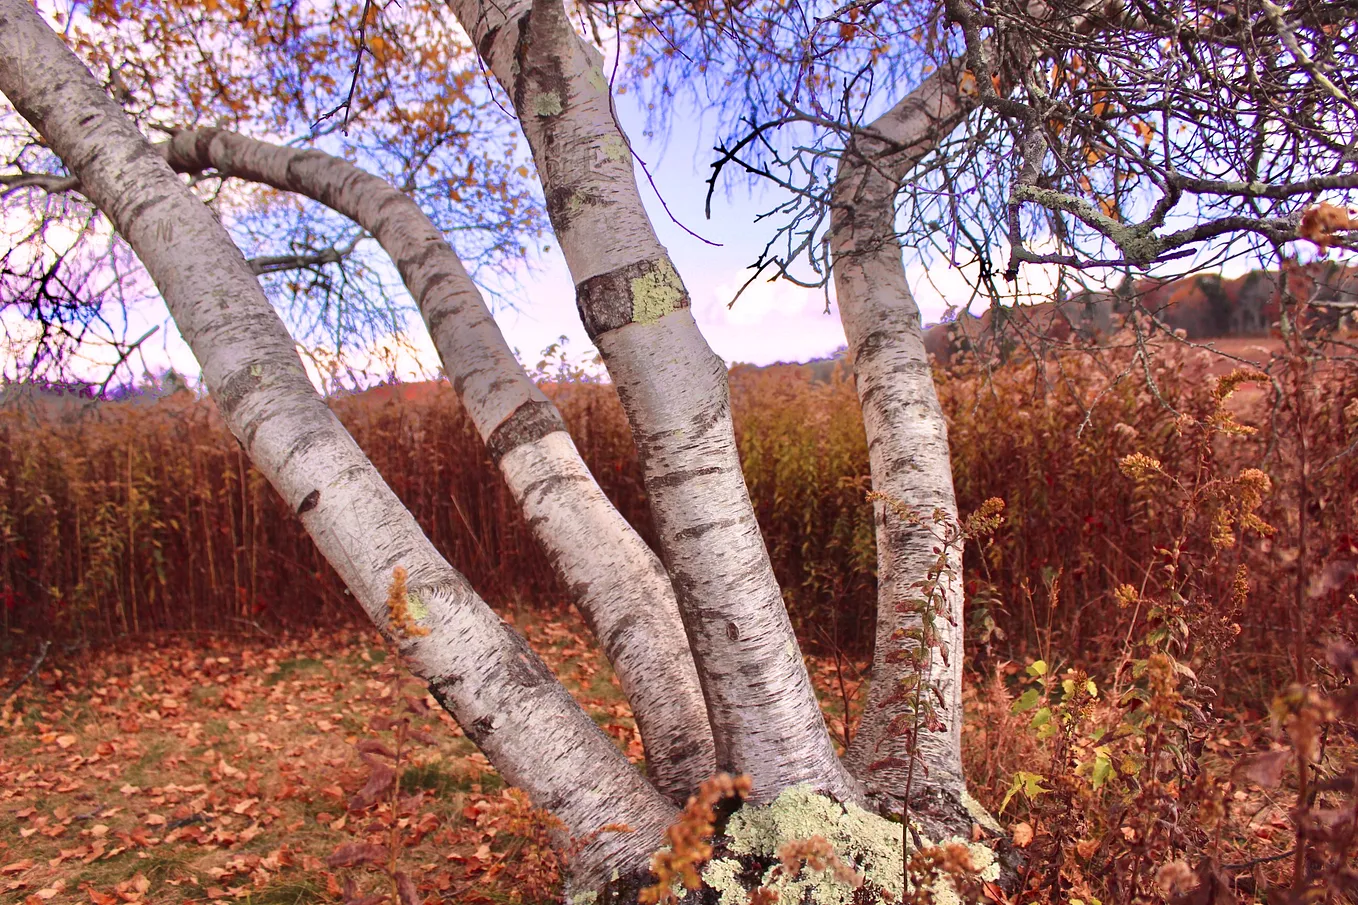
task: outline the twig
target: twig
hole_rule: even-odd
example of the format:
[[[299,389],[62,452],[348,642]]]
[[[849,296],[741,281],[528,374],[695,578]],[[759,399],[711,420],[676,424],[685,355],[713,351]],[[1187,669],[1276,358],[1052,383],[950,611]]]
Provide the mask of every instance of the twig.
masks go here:
[[[343,110],[344,116],[341,125],[341,129],[346,135],[351,116],[352,106],[361,72],[364,52],[366,51],[366,30],[368,14],[372,4],[372,0],[365,0],[361,14],[356,56],[352,71],[351,83],[346,97],[343,102],[321,116],[312,126],[313,134],[321,124]]]
[[[43,662],[51,645],[51,640],[43,640],[38,653],[33,662],[25,674],[15,681],[6,692],[5,697],[0,701],[0,705],[6,704],[17,694],[21,687],[35,675]]]
[[[1221,865],[1221,870],[1244,870],[1262,864],[1283,860],[1292,856],[1296,852],[1295,848],[1274,855],[1262,857],[1239,863]]]

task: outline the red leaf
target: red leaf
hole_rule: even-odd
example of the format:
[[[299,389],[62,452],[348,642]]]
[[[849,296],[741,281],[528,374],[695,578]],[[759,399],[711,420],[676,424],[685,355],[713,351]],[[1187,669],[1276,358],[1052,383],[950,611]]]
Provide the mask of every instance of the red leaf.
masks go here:
[[[1266,789],[1275,789],[1281,781],[1283,773],[1292,756],[1292,752],[1285,750],[1273,750],[1261,753],[1249,755],[1240,759],[1232,770],[1232,779],[1244,779]]]
[[[327,865],[331,867],[349,867],[367,863],[376,864],[382,864],[388,859],[388,853],[386,847],[381,845],[365,842],[351,842],[340,845],[326,860]]]
[[[396,777],[396,773],[390,766],[374,760],[370,762],[372,771],[365,786],[349,801],[349,810],[362,810],[372,806],[386,792],[390,789]]]
[[[356,745],[357,750],[361,752],[378,754],[395,759],[396,755],[391,751],[380,741],[376,739],[362,739]]]
[[[360,896],[355,880],[351,877],[346,877],[344,884],[342,898],[345,905],[380,905],[387,897],[383,894],[375,894],[364,896]]]
[[[425,701],[422,699],[411,696],[406,696],[405,700],[410,711],[418,715],[424,715],[429,713],[430,709]]]
[[[402,872],[398,872],[395,876],[398,891],[400,899],[400,905],[420,905],[420,901],[417,889],[414,883],[408,875]]]

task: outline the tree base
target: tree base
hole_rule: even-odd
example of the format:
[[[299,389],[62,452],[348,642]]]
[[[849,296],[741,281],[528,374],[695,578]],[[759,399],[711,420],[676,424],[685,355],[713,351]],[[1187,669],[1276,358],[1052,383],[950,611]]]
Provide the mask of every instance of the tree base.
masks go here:
[[[779,905],[814,902],[818,905],[868,905],[880,902],[900,902],[906,887],[903,866],[906,851],[898,809],[895,821],[851,804],[843,804],[804,785],[785,790],[774,802],[763,806],[746,806],[734,812],[712,841],[712,857],[701,868],[702,888],[687,891],[676,880],[670,889],[683,905],[747,905],[752,891],[760,889],[776,894]],[[909,854],[942,844],[964,846],[975,873],[969,886],[978,890],[985,882],[1012,889],[1018,877],[1012,848],[1002,834],[986,829],[991,838],[973,839],[973,827],[979,825],[974,812],[959,796],[932,791],[912,803]],[[568,894],[568,905],[633,905],[644,888],[655,882],[654,877],[616,877],[603,891]],[[939,905],[959,905],[974,898],[945,875],[910,879],[929,885]],[[985,814],[992,828],[999,826]]]

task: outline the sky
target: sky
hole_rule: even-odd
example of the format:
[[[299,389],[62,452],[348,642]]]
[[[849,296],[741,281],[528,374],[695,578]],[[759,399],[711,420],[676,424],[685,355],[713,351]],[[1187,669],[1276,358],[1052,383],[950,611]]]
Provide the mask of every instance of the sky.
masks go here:
[[[837,310],[822,289],[805,289],[785,281],[772,283],[761,277],[730,305],[775,227],[755,221],[776,200],[770,192],[741,187],[714,195],[712,220],[704,219],[705,185],[718,136],[712,124],[690,111],[677,113],[666,136],[647,137],[643,114],[630,94],[619,97],[620,116],[664,201],[664,205],[638,166],[637,176],[642,195],[661,242],[666,246],[691,295],[693,313],[710,345],[728,364],[803,361],[832,355],[845,341]],[[587,362],[596,354],[580,323],[575,306],[573,284],[563,258],[548,237],[551,248],[519,281],[512,303],[499,306],[495,315],[507,340],[529,367],[536,363],[545,348],[566,336],[565,352],[572,361]],[[142,346],[134,363],[135,370],[157,373],[171,367],[189,376],[197,376],[196,363],[159,301],[131,312],[127,332],[131,338],[159,328]],[[435,376],[440,363],[418,316],[412,313],[405,338],[408,349],[388,338],[375,343],[372,370],[384,376],[389,369],[405,380]],[[956,298],[965,299],[965,283],[958,274],[926,273],[916,266],[910,273],[919,286],[919,300],[926,322],[939,321],[949,302],[934,285]],[[693,237],[670,217],[716,244],[712,245]]]
[[[777,222],[757,222],[760,215],[784,198],[771,189],[741,181],[714,194],[712,219],[704,218],[706,182],[719,138],[714,116],[704,116],[690,104],[676,103],[667,126],[652,135],[638,94],[617,95],[619,116],[651,178],[637,166],[637,183],[656,230],[689,290],[693,313],[713,350],[729,364],[811,360],[831,355],[846,342],[832,293],[760,277],[730,304],[751,274],[750,267],[777,229]],[[575,311],[573,283],[561,255],[548,236],[549,250],[523,270],[509,301],[494,312],[508,342],[531,368],[544,350],[564,337],[567,358],[584,364],[596,356]],[[158,298],[133,308],[121,333],[128,341],[152,332],[129,362],[133,379],[173,369],[195,379],[199,368]],[[436,376],[440,362],[413,306],[403,337],[383,337],[348,360],[378,380],[391,374],[406,381]],[[965,304],[971,295],[964,275],[941,264],[928,272],[916,263],[906,268],[926,325],[941,320],[950,304]],[[91,348],[85,365],[73,368],[88,379],[103,380],[116,356],[109,347]],[[1045,295],[1051,282],[1039,268],[1027,268],[1028,291]],[[16,312],[3,312],[12,335],[21,335],[26,325],[11,322]],[[0,372],[11,372],[13,362],[0,362]],[[323,385],[319,369],[309,363],[314,377]]]

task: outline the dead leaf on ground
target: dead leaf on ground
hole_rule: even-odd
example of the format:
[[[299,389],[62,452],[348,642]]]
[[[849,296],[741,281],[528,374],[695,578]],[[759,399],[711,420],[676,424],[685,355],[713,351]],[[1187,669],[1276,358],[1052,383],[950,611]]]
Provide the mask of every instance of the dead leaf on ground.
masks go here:
[[[331,867],[349,867],[367,863],[378,864],[385,862],[388,856],[387,847],[378,844],[365,842],[353,842],[340,845],[326,860],[327,865]]]
[[[1232,770],[1232,779],[1242,779],[1266,789],[1275,789],[1280,783],[1284,772],[1293,755],[1289,750],[1279,749],[1246,756],[1240,759]]]

